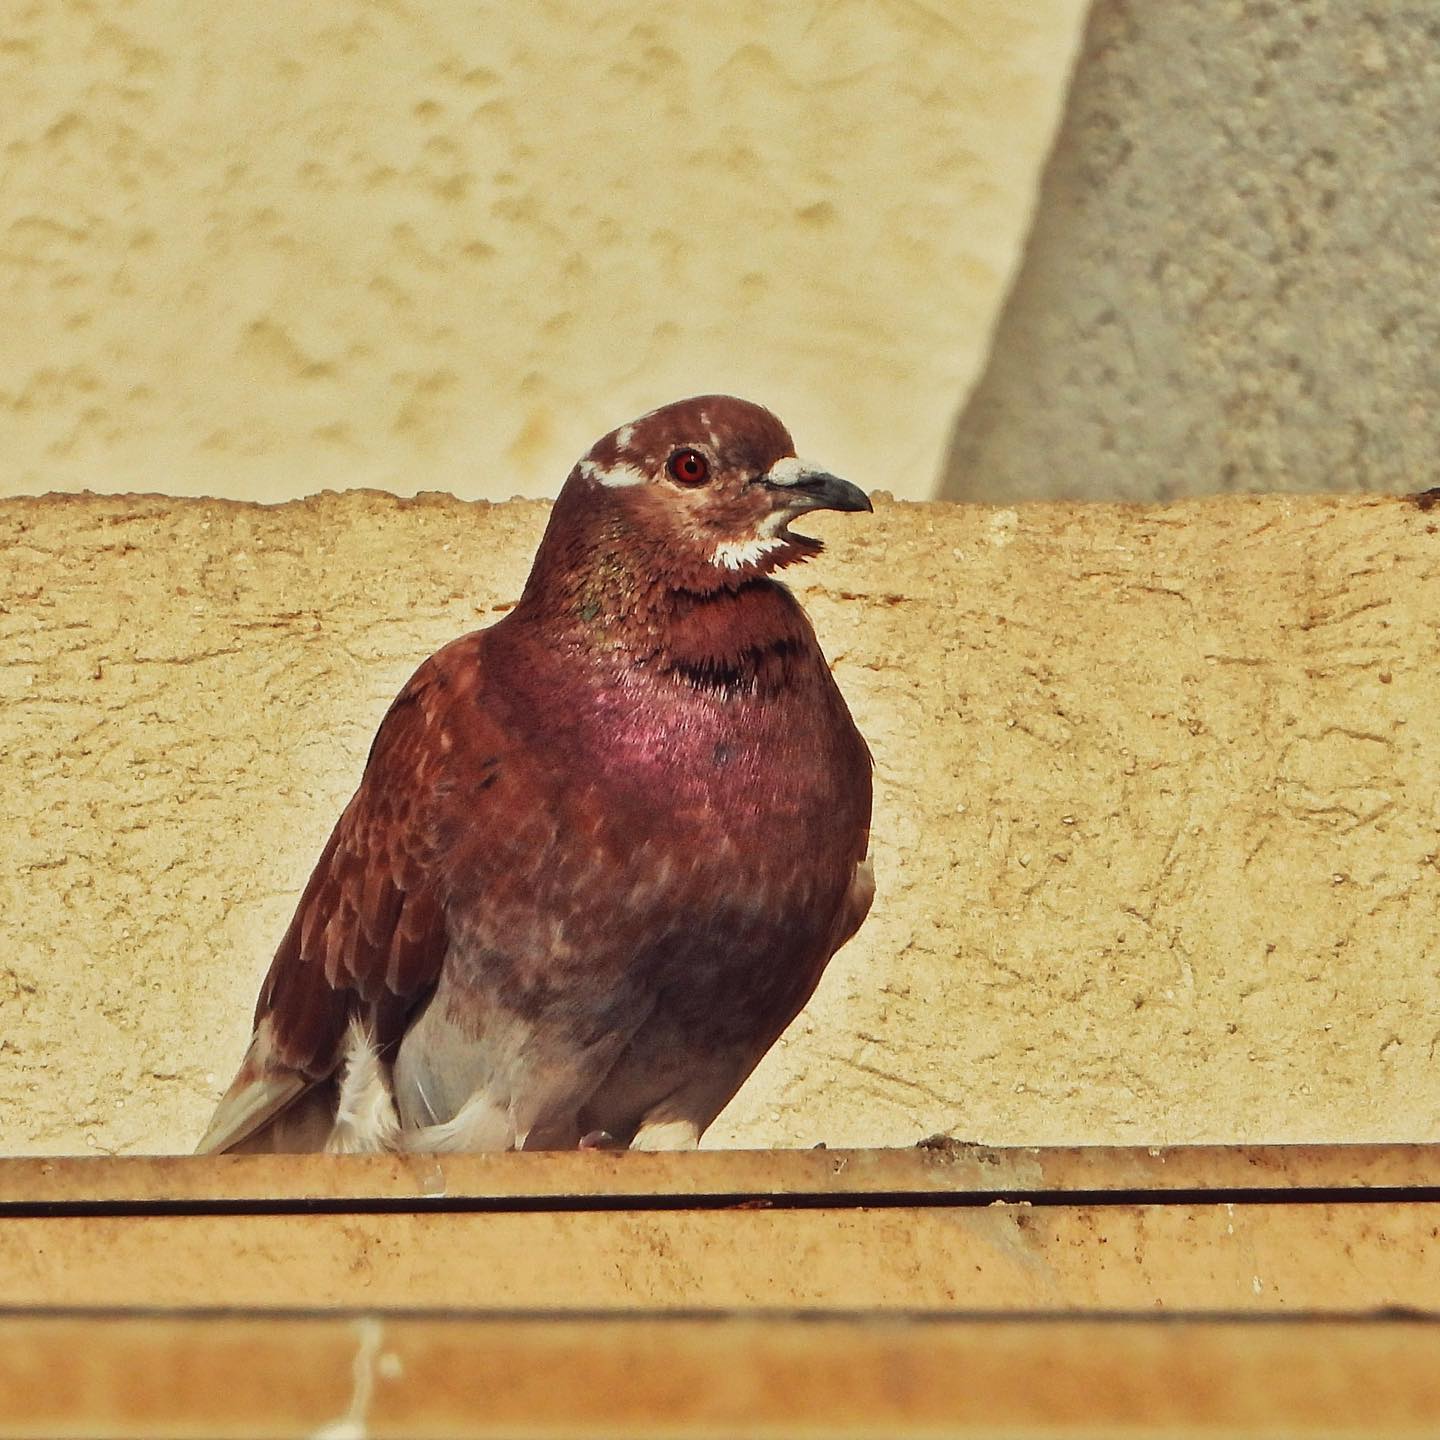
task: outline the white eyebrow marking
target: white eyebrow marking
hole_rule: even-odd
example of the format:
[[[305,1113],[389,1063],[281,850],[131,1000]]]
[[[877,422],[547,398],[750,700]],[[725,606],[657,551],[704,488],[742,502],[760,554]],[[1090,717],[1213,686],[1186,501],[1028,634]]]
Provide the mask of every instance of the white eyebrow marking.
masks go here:
[[[591,481],[613,488],[626,487],[647,482],[647,476],[636,467],[626,464],[619,464],[608,467],[601,467],[595,461],[587,459],[581,461],[578,468],[582,476]]]
[[[624,425],[616,434],[617,449],[627,449],[634,435],[634,423]]]
[[[744,541],[725,541],[716,546],[711,556],[712,563],[726,569],[738,570],[749,564],[754,564],[768,554],[784,545],[784,539],[777,536],[755,538]]]

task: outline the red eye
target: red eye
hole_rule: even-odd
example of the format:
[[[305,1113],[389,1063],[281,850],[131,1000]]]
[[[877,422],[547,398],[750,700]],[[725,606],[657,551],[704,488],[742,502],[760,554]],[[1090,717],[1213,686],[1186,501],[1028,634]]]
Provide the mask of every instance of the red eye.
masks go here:
[[[671,477],[680,484],[688,486],[696,486],[706,483],[710,474],[710,466],[706,457],[696,450],[687,448],[678,450],[671,455],[666,466]]]

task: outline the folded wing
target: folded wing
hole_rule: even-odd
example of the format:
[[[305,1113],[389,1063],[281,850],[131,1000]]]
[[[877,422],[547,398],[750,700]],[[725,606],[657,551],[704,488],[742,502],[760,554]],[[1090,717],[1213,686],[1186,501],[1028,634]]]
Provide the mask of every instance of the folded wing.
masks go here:
[[[377,732],[361,784],[330,835],[261,988],[251,1044],[198,1149],[202,1153],[232,1149],[258,1136],[305,1097],[323,1129],[330,1081],[341,1061],[347,1027],[358,1017],[382,1051],[399,1039],[409,1015],[436,985],[449,940],[441,902],[444,827],[439,821],[456,790],[474,787],[476,800],[492,779],[498,756],[491,758],[488,775],[470,776],[446,733],[453,693],[465,674],[452,663],[462,640],[425,663],[398,696]]]

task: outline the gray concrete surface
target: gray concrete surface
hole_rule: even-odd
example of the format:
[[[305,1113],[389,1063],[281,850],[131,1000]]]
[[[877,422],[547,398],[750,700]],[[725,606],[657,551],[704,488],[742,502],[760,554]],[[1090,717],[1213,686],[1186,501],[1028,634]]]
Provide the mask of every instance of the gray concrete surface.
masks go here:
[[[1238,0],[1170,5],[1097,0],[1065,121],[1048,169],[1028,253],[999,326],[989,368],[959,420],[942,492],[947,498],[1005,500],[1035,497],[1160,499],[1219,491],[1420,489],[1435,483],[1440,423],[1440,11],[1434,0],[1365,4],[1350,0]]]

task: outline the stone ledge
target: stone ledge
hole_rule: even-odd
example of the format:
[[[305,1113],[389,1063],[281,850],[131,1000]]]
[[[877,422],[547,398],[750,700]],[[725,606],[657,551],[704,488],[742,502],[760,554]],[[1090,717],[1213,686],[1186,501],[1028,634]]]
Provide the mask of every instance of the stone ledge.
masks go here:
[[[897,1152],[735,1152],[711,1155],[422,1157],[227,1157],[0,1162],[0,1267],[8,1305],[49,1310],[76,1306],[304,1309],[388,1308],[414,1311],[668,1313],[685,1311],[1036,1314],[1074,1312],[1355,1313],[1393,1306],[1435,1312],[1440,1296],[1440,1146],[1183,1151],[989,1151],[963,1147]]]
[[[720,1145],[903,1144],[939,1130],[1001,1144],[1434,1139],[1440,1115],[1440,514],[1404,499],[1255,497],[1150,508],[1044,505],[999,509],[880,502],[874,519],[826,518],[833,549],[795,578],[877,759],[877,909],[859,938],[838,957],[813,1003],[711,1133]],[[60,497],[0,504],[0,554],[7,580],[0,622],[0,779],[5,795],[0,992],[10,1001],[0,1057],[0,1131],[10,1152],[186,1150],[243,1047],[256,986],[321,842],[356,780],[374,726],[404,676],[437,644],[502,612],[518,593],[546,508],[350,492],[271,508],[158,497]]]
[[[1396,1145],[992,1148],[936,1139],[906,1149],[706,1151],[683,1155],[639,1152],[530,1152],[470,1155],[249,1155],[33,1159],[0,1157],[0,1220],[19,1214],[144,1214],[150,1211],[344,1212],[349,1207],[383,1208],[388,1213],[432,1210],[573,1210],[633,1208],[726,1208],[759,1200],[779,1208],[916,1203],[981,1206],[996,1201],[1040,1203],[1174,1203],[1398,1198],[1440,1200],[1440,1144]]]

